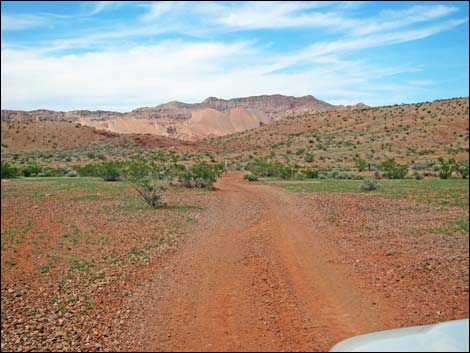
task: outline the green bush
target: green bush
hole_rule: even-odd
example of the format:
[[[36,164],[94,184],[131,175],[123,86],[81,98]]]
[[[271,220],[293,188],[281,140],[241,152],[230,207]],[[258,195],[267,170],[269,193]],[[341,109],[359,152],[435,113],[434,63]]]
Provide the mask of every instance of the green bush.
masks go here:
[[[256,175],[252,174],[246,174],[244,177],[244,179],[250,181],[250,182],[257,181],[258,181],[258,177]]]
[[[360,186],[360,189],[363,191],[369,191],[376,190],[379,186],[379,184],[376,179],[368,178],[363,180]]]
[[[422,174],[418,173],[416,170],[413,174],[413,177],[417,180],[422,180],[424,178]]]
[[[401,164],[397,163],[393,158],[385,161],[380,165],[380,169],[381,169],[383,173],[383,177],[390,179],[404,179],[406,176],[408,172],[408,165],[406,164]]]
[[[17,175],[18,177],[18,168],[10,164],[9,162],[5,161],[1,161],[1,177],[2,179],[11,178],[15,178]]]
[[[304,156],[304,158],[305,162],[310,163],[310,162],[314,162],[314,155],[311,153],[306,153]]]
[[[354,176],[350,173],[346,172],[340,172],[336,175],[336,179],[353,179]]]
[[[115,181],[119,180],[122,173],[122,163],[118,162],[104,162],[99,165],[98,165],[97,169],[98,175],[106,181]]]
[[[439,159],[438,157],[439,164],[439,168],[438,173],[440,178],[443,179],[448,179],[452,174],[457,169],[455,159],[451,158],[453,159],[445,160],[444,158],[440,157]]]
[[[318,178],[319,176],[319,170],[316,168],[304,168],[303,171],[302,171],[306,178],[313,179]]]
[[[152,158],[146,159],[139,157],[133,159],[127,162],[125,170],[126,179],[130,182],[139,194],[151,207],[156,208],[160,207],[161,203],[161,193],[167,189],[169,183],[173,177],[174,173],[174,163],[172,163],[169,157],[162,152],[157,152]]]
[[[87,176],[96,177],[100,176],[99,173],[98,169],[99,169],[97,164],[88,164],[84,166],[78,166],[80,165],[73,166],[73,168],[79,175],[83,177]]]
[[[223,169],[222,165],[216,164],[209,164],[203,160],[192,166],[188,167],[179,174],[179,180],[182,185],[186,187],[191,187],[206,188],[213,191],[213,185],[216,180],[221,176]]]
[[[42,172],[42,168],[36,164],[31,164],[33,165],[29,165],[20,169],[20,173],[25,177],[28,177],[36,175]]]
[[[468,179],[469,175],[469,162],[467,161],[462,161],[464,162],[459,162],[457,165],[457,170],[463,179]]]
[[[358,157],[354,159],[354,163],[357,169],[361,172],[366,170],[367,168],[367,161]]]

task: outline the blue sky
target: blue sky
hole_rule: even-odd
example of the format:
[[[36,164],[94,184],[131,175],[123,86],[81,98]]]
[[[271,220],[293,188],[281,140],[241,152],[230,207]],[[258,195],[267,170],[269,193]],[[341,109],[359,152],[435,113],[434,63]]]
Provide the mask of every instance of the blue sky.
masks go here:
[[[139,107],[156,105],[170,101],[198,102],[209,96],[228,98],[277,93],[296,96],[311,95],[335,104],[351,104],[363,102],[372,106],[424,101],[468,95],[469,77],[468,2],[219,2],[39,2],[1,1],[1,109],[35,109],[42,108],[58,110],[95,109],[126,111]]]

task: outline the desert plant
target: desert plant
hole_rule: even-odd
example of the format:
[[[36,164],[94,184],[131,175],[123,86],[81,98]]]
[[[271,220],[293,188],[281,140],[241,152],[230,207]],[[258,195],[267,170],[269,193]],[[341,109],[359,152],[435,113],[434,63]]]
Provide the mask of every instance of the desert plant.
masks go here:
[[[150,159],[146,159],[139,157],[127,162],[126,169],[126,179],[130,182],[141,197],[153,208],[158,208],[161,204],[161,193],[168,188],[168,182],[172,180],[174,167],[167,156],[162,152],[158,152]]]
[[[366,170],[367,168],[367,161],[358,157],[354,159],[354,163],[357,169],[361,172]]]
[[[28,177],[33,176],[33,174],[37,175],[38,173],[42,172],[42,168],[36,164],[32,164],[30,165],[29,165],[20,169],[20,172],[23,176]]]
[[[201,161],[196,164],[190,167],[188,167],[180,173],[179,180],[182,185],[186,187],[193,187],[206,188],[213,191],[213,185],[215,181],[219,178],[223,170],[222,166],[218,164],[209,164],[205,161]]]
[[[305,177],[310,179],[314,179],[319,177],[319,170],[316,168],[304,168],[303,171],[302,171]]]
[[[103,162],[97,167],[97,171],[98,175],[106,181],[115,181],[119,180],[122,172],[122,163],[116,162]]]
[[[408,172],[408,165],[406,164],[401,164],[397,163],[393,158],[385,161],[381,164],[380,168],[383,172],[383,176],[386,178],[391,179],[404,179]]]
[[[250,182],[254,181],[258,181],[258,177],[256,175],[252,174],[246,174],[244,177],[244,179],[250,181]]]
[[[459,162],[457,165],[457,170],[463,179],[468,179],[469,175],[469,162],[467,161],[462,161],[464,162]]]
[[[422,174],[418,173],[416,170],[413,174],[413,177],[417,180],[422,180],[424,178]]]
[[[360,186],[360,189],[363,191],[369,191],[376,190],[379,186],[379,184],[376,179],[368,178],[363,180]]]
[[[441,157],[439,159],[438,157],[439,164],[439,168],[438,173],[440,178],[443,179],[448,179],[456,169],[456,163],[454,158],[447,160]]]
[[[18,174],[18,168],[6,161],[1,161],[1,177],[2,179],[11,178],[15,178]]]

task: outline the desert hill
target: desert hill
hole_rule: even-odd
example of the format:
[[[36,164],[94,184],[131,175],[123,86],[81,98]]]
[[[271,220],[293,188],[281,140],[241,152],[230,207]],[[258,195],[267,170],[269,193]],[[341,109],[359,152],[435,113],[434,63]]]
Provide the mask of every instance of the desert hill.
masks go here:
[[[199,103],[191,104],[179,102],[171,102],[157,106],[139,108],[126,113],[103,111],[76,110],[67,112],[53,111],[44,109],[31,111],[1,110],[1,121],[6,122],[58,121],[65,122],[77,122],[83,125],[118,133],[135,133],[161,135],[183,140],[193,141],[208,137],[215,137],[246,130],[265,125],[284,117],[307,113],[329,111],[334,110],[335,106],[317,99],[312,96],[294,97],[279,95],[264,95],[259,96],[231,99],[227,100],[210,97]]]
[[[264,156],[283,161],[287,160],[298,163],[327,164],[333,165],[350,164],[357,155],[373,163],[389,158],[407,162],[435,160],[440,156],[468,160],[469,136],[469,98],[456,98],[421,103],[376,107],[369,107],[359,104],[354,107],[341,107],[337,110],[310,114],[304,114],[279,120],[266,126],[200,142],[211,147],[218,146],[223,148],[219,158],[229,160],[243,164],[251,159]]]

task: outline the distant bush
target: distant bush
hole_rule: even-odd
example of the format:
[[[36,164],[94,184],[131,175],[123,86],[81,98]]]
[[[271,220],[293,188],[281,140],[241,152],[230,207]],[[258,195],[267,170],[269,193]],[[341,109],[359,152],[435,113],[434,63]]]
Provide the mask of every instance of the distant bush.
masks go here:
[[[397,163],[394,159],[389,159],[385,161],[380,165],[380,169],[383,171],[383,175],[385,178],[392,179],[404,179],[406,176],[408,172],[408,165],[406,164],[401,164]]]
[[[438,157],[439,164],[439,168],[438,173],[440,178],[443,179],[448,179],[456,169],[456,163],[454,158],[447,160],[441,157],[439,159]]]
[[[244,177],[244,179],[250,181],[250,182],[254,181],[258,181],[258,177],[256,175],[252,174],[246,174]]]
[[[360,186],[360,189],[363,191],[369,191],[376,190],[379,186],[379,184],[376,179],[368,178],[366,179],[364,179]]]
[[[351,173],[345,172],[341,172],[336,175],[336,179],[353,179],[353,175]]]
[[[103,162],[97,166],[97,172],[98,174],[103,180],[108,181],[115,181],[119,180],[122,173],[122,163],[118,162]]]
[[[74,171],[70,171],[65,175],[68,177],[77,177],[77,173]]]
[[[422,174],[418,173],[416,170],[413,174],[413,177],[417,180],[422,180],[424,178]]]
[[[10,164],[9,162],[5,161],[1,161],[1,178],[4,179],[11,178],[15,178],[17,175],[18,177],[18,168]]]
[[[213,191],[213,185],[216,180],[221,176],[223,169],[222,165],[216,164],[209,164],[204,161],[196,164],[192,166],[188,167],[180,173],[179,178],[180,183],[185,187],[189,187],[206,188]]]
[[[305,177],[310,179],[314,179],[319,177],[319,169],[315,168],[304,168],[303,171],[302,171]]]
[[[462,161],[464,162],[459,162],[457,165],[457,170],[463,179],[468,179],[469,177],[469,162],[467,161]]]
[[[33,164],[22,168],[20,168],[20,174],[26,177],[37,175],[37,174],[42,172],[42,168],[38,165],[37,164]]]
[[[99,169],[97,164],[88,164],[84,166],[78,166],[80,165],[73,166],[73,168],[80,176],[85,177],[96,177],[100,176],[99,173],[98,169]]]
[[[361,172],[366,170],[367,168],[367,161],[358,157],[354,159],[354,163],[357,169]]]
[[[311,153],[306,153],[304,156],[304,158],[305,162],[309,163],[314,162],[314,155]]]

